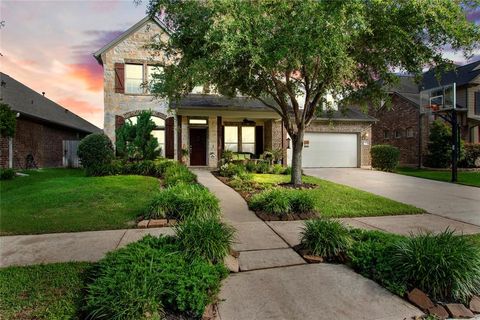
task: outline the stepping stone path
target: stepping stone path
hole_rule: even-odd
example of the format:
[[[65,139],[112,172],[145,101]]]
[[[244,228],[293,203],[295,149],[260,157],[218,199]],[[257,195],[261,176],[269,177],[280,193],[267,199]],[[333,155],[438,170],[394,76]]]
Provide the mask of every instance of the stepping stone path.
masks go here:
[[[326,264],[309,264],[291,248],[297,243],[301,222],[292,222],[288,224],[265,222],[261,220],[251,211],[243,198],[235,191],[217,179],[208,170],[194,169],[200,183],[206,187],[219,198],[223,220],[237,229],[236,237],[233,248],[240,253],[238,260],[240,272],[231,274],[223,283],[219,298],[218,315],[220,320],[307,319],[324,319],[365,320],[378,319],[387,320],[408,319],[422,315],[421,311],[412,305],[387,291],[374,282],[361,276],[344,265]],[[354,221],[357,227],[374,228],[360,221]]]

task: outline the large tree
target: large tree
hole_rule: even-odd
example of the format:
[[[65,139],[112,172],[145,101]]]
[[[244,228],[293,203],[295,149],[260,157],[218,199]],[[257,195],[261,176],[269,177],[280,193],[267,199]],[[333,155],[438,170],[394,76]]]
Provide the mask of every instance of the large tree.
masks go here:
[[[343,104],[355,101],[375,104],[386,97],[383,87],[394,82],[393,71],[403,71],[419,75],[426,66],[444,65],[447,61],[442,57],[442,51],[446,46],[469,54],[478,44],[480,37],[479,27],[466,19],[466,10],[479,6],[479,1],[443,0],[430,1],[412,0],[250,0],[150,0],[149,11],[151,15],[159,15],[172,30],[168,43],[152,42],[152,51],[164,51],[170,63],[164,67],[164,73],[154,79],[153,92],[160,96],[176,99],[190,92],[195,85],[209,84],[222,94],[231,96],[239,94],[260,100],[279,114],[292,141],[293,152],[291,183],[301,184],[302,149],[305,129],[319,113],[330,108],[328,96],[343,97]]]

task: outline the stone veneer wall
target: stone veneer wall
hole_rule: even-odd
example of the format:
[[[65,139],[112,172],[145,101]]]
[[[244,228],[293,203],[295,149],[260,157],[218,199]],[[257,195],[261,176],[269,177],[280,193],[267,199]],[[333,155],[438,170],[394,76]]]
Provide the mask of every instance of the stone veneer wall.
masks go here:
[[[218,155],[218,139],[217,116],[208,116],[207,142],[207,167],[217,167],[220,155]],[[188,116],[181,116],[181,136],[182,146],[179,148],[189,148],[190,144],[189,137],[189,131]],[[189,166],[189,161],[188,156],[185,163]]]
[[[104,71],[104,131],[114,143],[115,141],[115,115],[123,116],[131,112],[139,110],[152,110],[168,116],[168,103],[165,99],[161,100],[155,99],[152,95],[142,94],[127,94],[115,92],[115,74],[114,67],[115,63],[142,62],[155,63],[163,60],[164,56],[160,55],[153,57],[143,46],[149,43],[153,37],[160,34],[162,40],[167,40],[168,36],[156,23],[149,21],[131,35],[102,54],[102,58]]]
[[[316,121],[311,123],[309,127],[307,127],[306,132],[340,133],[355,133],[359,134],[360,142],[360,167],[371,167],[371,159],[370,152],[372,141],[372,133],[371,124],[366,122],[356,122],[352,121],[336,122],[330,123],[326,121]]]

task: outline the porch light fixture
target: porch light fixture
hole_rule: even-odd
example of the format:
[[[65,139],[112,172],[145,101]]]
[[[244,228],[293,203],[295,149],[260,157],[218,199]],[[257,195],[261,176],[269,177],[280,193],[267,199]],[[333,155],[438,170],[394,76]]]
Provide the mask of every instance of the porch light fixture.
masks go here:
[[[251,120],[249,120],[245,118],[242,123],[244,125],[254,125],[256,124],[255,121]]]
[[[290,149],[291,148],[290,144],[291,140],[290,137],[287,137],[286,142],[287,140],[287,149]]]

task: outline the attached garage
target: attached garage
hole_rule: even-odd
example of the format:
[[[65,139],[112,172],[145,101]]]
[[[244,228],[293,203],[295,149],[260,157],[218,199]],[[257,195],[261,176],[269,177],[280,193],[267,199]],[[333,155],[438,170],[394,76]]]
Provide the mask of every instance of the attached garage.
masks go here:
[[[302,164],[303,168],[326,168],[333,167],[337,168],[366,167],[370,166],[371,126],[375,121],[375,119],[361,112],[354,109],[349,109],[347,113],[341,112],[336,112],[332,118],[318,118],[312,122],[306,130],[304,138],[304,146],[302,156]],[[292,148],[287,149],[288,163],[290,166],[292,157]]]
[[[304,144],[304,148],[302,156],[303,163],[303,167],[307,168],[322,167],[358,167],[359,139],[357,134],[345,133],[326,133],[310,132],[305,134]]]

